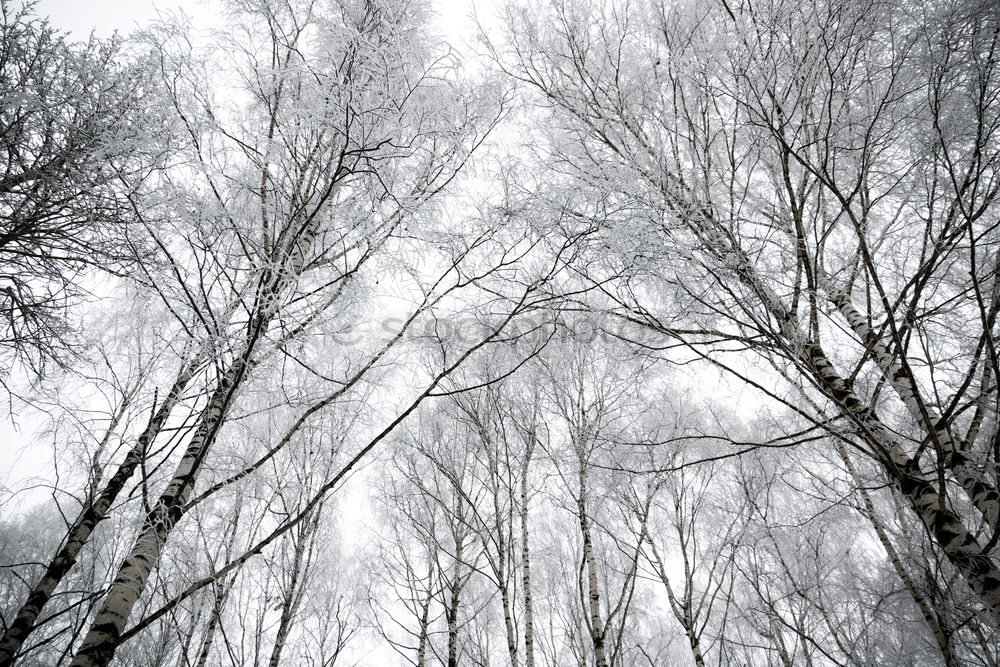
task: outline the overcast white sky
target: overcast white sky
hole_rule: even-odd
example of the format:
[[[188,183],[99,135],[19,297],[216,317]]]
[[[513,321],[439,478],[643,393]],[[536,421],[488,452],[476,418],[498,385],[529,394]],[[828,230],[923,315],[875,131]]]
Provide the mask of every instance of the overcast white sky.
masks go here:
[[[54,25],[70,31],[78,38],[85,38],[93,29],[99,36],[106,37],[116,31],[127,33],[155,18],[162,12],[171,13],[182,12],[193,19],[196,24],[206,26],[212,24],[220,4],[218,0],[40,0],[37,13],[49,16]],[[430,0],[436,14],[436,26],[458,46],[458,41],[474,36],[474,25],[470,17],[473,6],[485,19],[492,12],[492,8],[497,5],[497,0]]]
[[[48,15],[54,25],[70,31],[78,38],[85,38],[92,29],[100,36],[105,37],[116,31],[127,33],[157,17],[159,11],[176,11],[179,7],[186,14],[197,20],[211,15],[207,0],[137,0],[133,1],[121,0],[41,0],[37,9],[39,15]]]

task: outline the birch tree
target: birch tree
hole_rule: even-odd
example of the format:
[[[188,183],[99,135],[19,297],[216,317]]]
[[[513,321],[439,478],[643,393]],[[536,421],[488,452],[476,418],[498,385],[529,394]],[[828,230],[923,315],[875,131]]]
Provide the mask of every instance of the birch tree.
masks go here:
[[[476,488],[481,489],[470,509],[474,514],[472,524],[479,534],[487,567],[482,570],[489,573],[498,592],[506,649],[512,666],[521,665],[521,655],[525,665],[534,665],[534,613],[531,594],[531,530],[530,507],[538,491],[532,464],[545,425],[540,416],[540,388],[537,374],[522,373],[510,379],[451,396],[452,405],[446,414],[464,427],[474,445]],[[527,390],[527,395],[517,398],[514,393]]]
[[[635,641],[629,619],[635,597],[643,527],[634,543],[627,538],[631,533],[615,522],[613,495],[614,477],[602,473],[612,460],[611,448],[616,436],[625,431],[640,409],[639,389],[642,368],[632,360],[618,356],[613,349],[591,343],[593,348],[585,349],[586,339],[571,332],[560,344],[547,350],[544,365],[545,393],[552,433],[547,451],[560,492],[553,500],[555,505],[572,517],[579,531],[571,552],[573,556],[578,609],[569,616],[579,621],[580,627],[568,627],[564,631],[571,636],[581,633],[585,639],[578,658],[605,667],[631,660]]]
[[[559,2],[542,21],[523,8],[511,7],[509,43],[498,59],[511,74],[540,93],[539,104],[552,112],[555,143],[578,182],[616,214],[604,223],[608,247],[628,259],[629,279],[606,289],[596,306],[687,345],[693,354],[730,367],[735,376],[768,392],[776,385],[772,377],[756,376],[731,353],[741,344],[772,358],[839,418],[838,429],[881,468],[996,625],[1000,620],[1000,573],[991,552],[998,505],[985,426],[991,399],[992,275],[983,266],[992,234],[995,161],[994,11],[971,2],[942,9],[890,3],[728,4],[651,9],[608,3]],[[669,295],[700,316],[692,328],[675,312],[654,303],[658,295]],[[605,284],[607,269],[593,263],[580,270],[594,284]],[[976,323],[959,334],[949,325],[957,319]],[[962,353],[941,343],[962,339]]]
[[[52,480],[0,490],[1,664],[333,664],[393,656],[414,665],[705,664],[996,666],[1000,624],[997,360],[993,339],[1000,292],[995,263],[998,12],[989,3],[831,0],[654,4],[600,0],[513,1],[501,9],[504,34],[482,29],[489,68],[433,36],[432,4],[401,0],[230,0],[223,33],[204,34],[185,22],[159,21],[128,41],[70,43],[32,13],[2,2],[0,146],[0,216],[13,220],[0,259],[21,304],[8,307],[0,354],[39,374],[10,405],[52,455]],[[52,498],[17,507],[43,487]]]
[[[155,35],[154,55],[185,140],[184,151],[189,168],[172,173],[157,198],[133,199],[132,206],[158,246],[163,263],[145,269],[149,287],[175,319],[177,336],[188,339],[176,379],[154,404],[149,422],[101,492],[90,501],[9,633],[6,659],[15,655],[39,612],[132,475],[146,464],[149,448],[167,423],[180,423],[183,443],[179,458],[158,463],[177,467],[149,506],[138,537],[76,658],[77,664],[107,663],[129,616],[158,561],[168,534],[186,512],[194,487],[244,385],[311,327],[334,329],[346,321],[361,269],[390,244],[404,242],[403,228],[457,173],[502,108],[471,90],[459,108],[441,106],[466,93],[451,76],[453,62],[433,59],[420,32],[420,17],[402,4],[322,7],[308,3],[250,3],[233,8],[245,33],[234,42],[232,70],[250,104],[244,109],[217,105],[191,44],[178,28],[165,28]],[[345,380],[306,410],[298,424],[349,390],[382,358],[377,346],[366,360],[346,360]],[[433,279],[423,305],[463,283],[451,284],[436,291]],[[187,416],[174,412],[192,384]],[[341,312],[322,320],[336,303]],[[445,276],[456,267],[445,263]]]

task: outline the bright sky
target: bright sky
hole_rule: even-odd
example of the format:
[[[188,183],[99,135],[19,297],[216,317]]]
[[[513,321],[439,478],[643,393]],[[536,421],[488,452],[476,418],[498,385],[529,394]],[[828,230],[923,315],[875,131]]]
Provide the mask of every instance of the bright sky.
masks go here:
[[[179,11],[191,18],[196,25],[209,25],[217,15],[216,9],[222,4],[216,0],[40,0],[37,10],[39,15],[48,15],[54,25],[72,32],[76,38],[84,39],[93,29],[100,37],[107,37],[116,30],[122,33],[127,33],[164,13],[169,14]],[[474,7],[479,13],[486,20],[497,4],[497,0],[430,0],[436,14],[435,26],[458,46],[460,42],[474,36],[474,24],[470,17]]]
[[[38,14],[48,16],[57,27],[71,31],[76,38],[85,38],[92,29],[101,37],[107,37],[115,31],[127,33],[157,17],[160,11],[172,12],[179,8],[186,14],[194,19],[199,19],[212,15],[207,0],[158,0],[154,2],[141,0],[130,1],[118,0],[41,0],[37,8]]]

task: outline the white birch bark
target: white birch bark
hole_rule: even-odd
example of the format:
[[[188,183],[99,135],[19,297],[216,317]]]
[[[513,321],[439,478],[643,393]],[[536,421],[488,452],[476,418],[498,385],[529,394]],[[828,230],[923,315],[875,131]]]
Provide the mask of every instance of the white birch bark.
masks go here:
[[[281,613],[275,640],[268,663],[269,667],[278,667],[296,613],[304,591],[305,580],[310,559],[306,552],[320,516],[318,510],[316,515],[304,523],[302,528],[296,536],[290,574],[291,578],[282,600]]]
[[[907,366],[902,363],[900,355],[893,355],[887,346],[868,325],[866,318],[855,308],[848,293],[836,286],[832,280],[821,268],[817,270],[819,284],[855,333],[871,352],[883,376],[887,380],[914,420],[938,446],[945,464],[994,532],[1000,525],[1000,494],[995,487],[982,473],[970,458],[966,447],[956,441],[951,432],[949,423],[945,420],[922,398],[915,379]]]
[[[934,484],[904,450],[892,432],[859,399],[852,388],[838,373],[821,346],[803,335],[796,318],[784,305],[780,298],[760,280],[746,256],[733,239],[718,229],[705,234],[706,240],[726,269],[731,271],[758,295],[772,317],[777,321],[782,340],[823,391],[851,421],[860,436],[875,446],[887,475],[908,501],[920,520],[928,529],[944,552],[985,606],[996,623],[1000,627],[1000,568],[955,513],[947,507]],[[709,218],[706,224],[715,225]]]
[[[589,629],[594,651],[596,667],[608,667],[605,643],[605,628],[600,609],[600,584],[596,559],[594,552],[586,498],[588,494],[584,459],[579,460],[580,469],[579,474],[580,494],[577,500],[578,519],[583,543],[583,556],[587,577],[587,611],[589,615]]]
[[[85,506],[69,531],[63,544],[49,563],[44,574],[34,586],[0,641],[0,667],[9,667],[34,627],[38,617],[62,580],[74,565],[81,551],[96,527],[106,516],[111,506],[143,460],[150,445],[156,438],[197,369],[198,360],[194,359],[185,364],[165,397],[132,447],[96,499]]]
[[[534,616],[532,600],[531,563],[529,513],[528,473],[533,451],[535,434],[532,430],[529,434],[521,472],[520,487],[521,558],[524,620],[525,667],[534,667],[535,663],[534,648]]]
[[[109,664],[128,619],[158,560],[167,535],[183,514],[183,508],[194,485],[199,468],[221,425],[227,408],[249,365],[249,348],[233,362],[224,374],[200,416],[199,423],[170,481],[145,519],[143,526],[129,554],[123,562],[79,649],[71,664],[75,667],[93,667]]]

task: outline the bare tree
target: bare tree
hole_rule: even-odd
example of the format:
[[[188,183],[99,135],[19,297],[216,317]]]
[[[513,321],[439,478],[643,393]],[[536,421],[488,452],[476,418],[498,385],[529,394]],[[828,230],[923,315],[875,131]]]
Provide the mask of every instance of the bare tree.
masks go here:
[[[35,14],[35,3],[6,0],[0,6],[0,95],[5,101],[0,112],[0,312],[0,347],[8,364],[19,362],[40,375],[49,362],[63,360],[74,339],[68,309],[85,293],[89,273],[95,271],[122,274],[146,255],[144,236],[127,201],[157,165],[160,139],[153,134],[157,110],[142,63],[131,63],[119,39],[104,41],[94,38],[76,45]]]
[[[638,408],[641,367],[616,355],[613,349],[596,346],[585,350],[585,342],[570,334],[560,345],[547,350],[545,368],[547,402],[551,411],[551,436],[547,445],[554,472],[564,496],[557,500],[579,525],[579,552],[577,584],[583,627],[590,642],[586,652],[599,667],[613,666],[627,660],[629,617],[634,596],[645,527],[641,526],[634,544],[619,535],[620,527],[612,524],[612,490],[614,479],[598,473],[610,464],[609,445],[615,436],[626,429]]]
[[[158,246],[165,265],[146,268],[150,285],[190,342],[178,376],[161,403],[154,394],[150,422],[106,486],[89,502],[8,636],[7,660],[15,655],[41,609],[127,481],[149,459],[149,447],[166,423],[177,420],[179,439],[165,444],[157,468],[176,466],[156,498],[148,498],[147,479],[141,484],[146,517],[130,557],[125,559],[75,661],[108,662],[129,615],[156,564],[168,534],[188,510],[192,491],[240,392],[258,369],[277,362],[304,330],[339,326],[336,318],[321,319],[336,301],[347,315],[360,270],[400,234],[413,215],[453,179],[494,119],[478,115],[498,112],[491,99],[470,98],[460,120],[432,114],[441,99],[458,91],[460,84],[444,79],[452,63],[427,57],[410,15],[372,4],[336,14],[337,22],[319,22],[319,7],[274,3],[244,7],[249,48],[237,60],[247,83],[245,94],[256,101],[244,118],[209,104],[210,86],[199,77],[181,32],[159,33],[155,51],[167,93],[188,136],[185,149],[194,168],[164,184],[163,197],[130,202]],[[308,407],[288,433],[293,434],[309,417],[352,389],[386,354],[377,347],[366,361],[346,363],[344,382]],[[431,284],[423,307],[464,283],[459,280],[443,286]],[[186,416],[173,413],[190,382],[198,380]],[[260,35],[271,42],[270,62],[259,61],[256,40]],[[234,172],[259,178],[259,191],[252,195],[244,180],[229,178]],[[171,453],[183,442],[181,455],[171,462]],[[477,248],[475,240],[455,262]]]
[[[614,262],[581,264],[581,277],[605,288],[594,305],[686,345],[689,351],[773,395],[778,378],[751,377],[731,353],[743,346],[775,361],[837,415],[839,433],[878,464],[993,620],[1000,624],[1000,573],[992,555],[998,500],[984,420],[994,397],[990,356],[993,322],[992,277],[982,273],[993,225],[996,99],[993,37],[997,15],[972,2],[933,16],[920,6],[843,2],[775,5],[765,9],[740,4],[652,11],[621,5],[559,2],[546,22],[517,7],[510,10],[511,42],[498,59],[517,78],[538,90],[563,127],[557,144],[591,200],[606,204],[569,213],[602,225],[628,276],[609,285]],[[660,308],[649,299],[664,292],[679,297],[689,313]],[[732,34],[732,48],[718,48],[708,26],[718,24]],[[959,334],[950,324],[957,320],[976,323]],[[964,353],[939,341],[961,339]],[[972,123],[951,122],[962,112]]]
[[[37,370],[23,397],[6,393],[51,459],[52,479],[0,491],[1,664],[330,665],[387,654],[416,665],[922,665],[995,667],[1000,659],[1000,491],[997,233],[1000,13],[983,0],[829,0],[652,4],[615,0],[512,1],[501,9],[505,35],[481,34],[490,68],[432,36],[431,4],[404,0],[230,0],[223,33],[201,34],[191,24],[164,19],[128,41],[71,43],[25,6],[0,1],[0,147],[0,309],[0,356],[15,360],[11,377]],[[43,490],[51,497],[31,507],[18,502]]]

